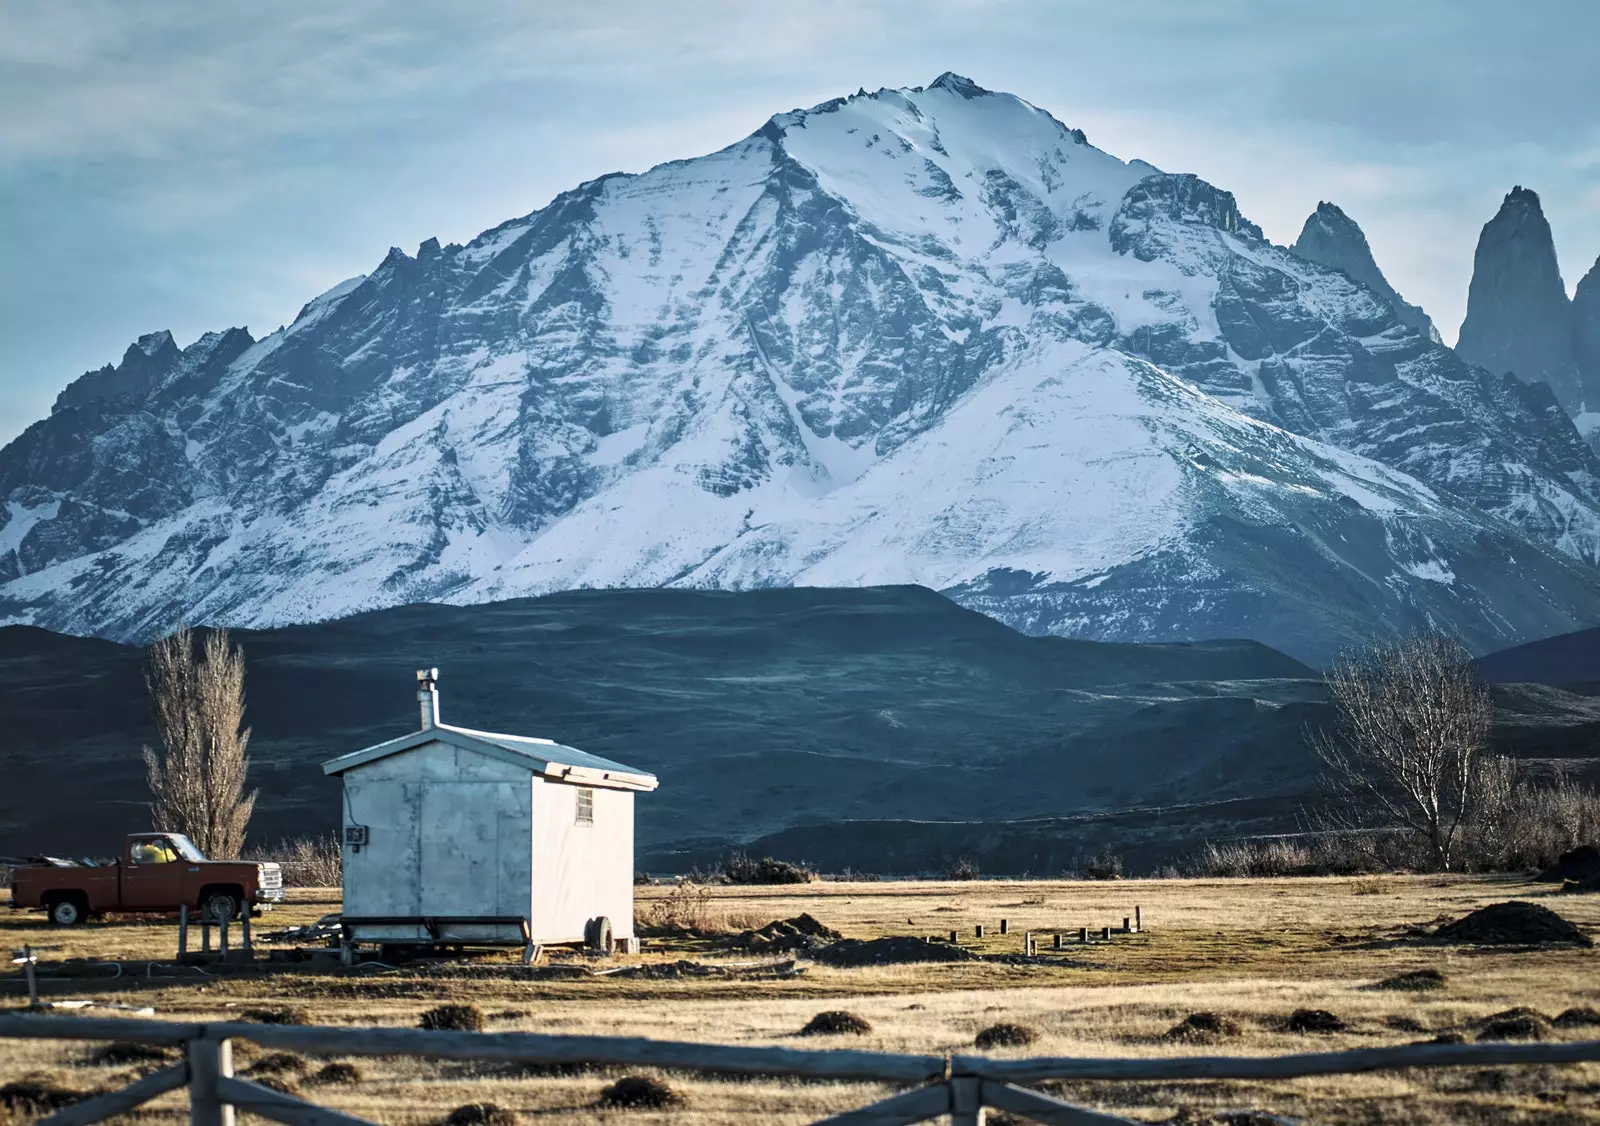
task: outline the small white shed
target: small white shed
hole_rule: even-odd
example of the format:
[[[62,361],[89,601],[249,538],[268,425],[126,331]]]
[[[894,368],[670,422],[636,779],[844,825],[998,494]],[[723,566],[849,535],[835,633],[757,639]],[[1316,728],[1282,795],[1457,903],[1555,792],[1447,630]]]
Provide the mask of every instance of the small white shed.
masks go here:
[[[343,787],[343,915],[346,943],[536,945],[580,941],[603,946],[633,937],[633,793],[657,788],[654,775],[545,739],[491,733],[440,723],[436,669],[418,671],[421,724],[417,731],[323,763],[325,774],[341,776]]]

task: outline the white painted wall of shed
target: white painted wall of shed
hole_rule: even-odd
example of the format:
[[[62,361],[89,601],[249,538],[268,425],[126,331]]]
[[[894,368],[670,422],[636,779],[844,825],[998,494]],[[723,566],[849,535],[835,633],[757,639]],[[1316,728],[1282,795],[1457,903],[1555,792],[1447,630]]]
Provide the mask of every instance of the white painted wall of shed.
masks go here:
[[[616,938],[633,936],[633,898],[634,794],[629,791],[593,788],[593,825],[577,823],[577,786],[547,779],[535,779],[533,787],[534,934],[549,942],[582,941],[585,922],[602,915],[610,919]]]
[[[345,848],[343,912],[350,917],[504,915],[528,918],[536,942],[581,942],[587,920],[605,915],[619,938],[633,935],[633,793],[594,787],[594,824],[576,823],[577,786],[548,779],[522,767],[443,742],[432,742],[346,770],[344,822],[368,826],[368,844],[357,853]],[[408,928],[363,937],[398,941],[423,937]]]

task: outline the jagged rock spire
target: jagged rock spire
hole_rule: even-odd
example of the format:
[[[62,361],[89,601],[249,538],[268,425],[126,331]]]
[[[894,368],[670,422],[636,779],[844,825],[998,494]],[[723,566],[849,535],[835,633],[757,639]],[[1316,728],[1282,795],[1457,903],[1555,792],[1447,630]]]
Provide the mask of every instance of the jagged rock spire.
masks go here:
[[[1409,303],[1391,286],[1378,266],[1363,231],[1342,209],[1324,200],[1307,219],[1299,236],[1291,249],[1301,257],[1343,272],[1354,281],[1364,285],[1387,301],[1400,321],[1426,338],[1438,343],[1440,335],[1427,314],[1419,307]]]
[[[1574,414],[1583,408],[1584,396],[1574,352],[1573,311],[1559,272],[1551,230],[1536,193],[1517,185],[1505,198],[1496,216],[1482,229],[1475,256],[1466,314],[1456,349],[1463,358],[1497,373],[1511,372],[1526,381],[1547,382],[1565,408]]]

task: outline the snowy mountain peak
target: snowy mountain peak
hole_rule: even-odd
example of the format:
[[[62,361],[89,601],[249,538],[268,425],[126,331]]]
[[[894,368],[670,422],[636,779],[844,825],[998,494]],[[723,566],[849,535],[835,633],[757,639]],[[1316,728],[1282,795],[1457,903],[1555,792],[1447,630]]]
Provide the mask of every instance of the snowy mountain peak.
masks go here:
[[[969,78],[947,70],[937,77],[926,89],[946,90],[964,98],[973,98],[992,93]]]
[[[57,628],[137,638],[185,613],[191,621],[278,624],[421,600],[471,602],[585,586],[926,584],[1026,630],[1123,639],[1254,636],[1316,660],[1379,629],[1436,620],[1485,647],[1588,623],[1600,614],[1600,462],[1538,388],[1475,369],[1404,325],[1386,298],[1341,272],[1269,244],[1225,189],[1100,150],[1042,109],[947,74],[926,88],[880,90],[774,116],[758,132],[713,154],[592,180],[459,246],[430,240],[311,300],[291,326],[261,341],[229,333],[83,376],[54,411],[0,454],[0,614]]]
[[[136,350],[146,357],[152,358],[163,352],[176,351],[177,347],[169,330],[161,330],[140,336],[134,345],[130,346],[129,352]]]
[[[1421,308],[1406,302],[1390,284],[1376,263],[1364,232],[1341,208],[1323,200],[1307,219],[1292,249],[1302,257],[1340,271],[1371,290],[1388,302],[1400,320],[1422,335],[1437,343],[1442,339],[1431,320]]]

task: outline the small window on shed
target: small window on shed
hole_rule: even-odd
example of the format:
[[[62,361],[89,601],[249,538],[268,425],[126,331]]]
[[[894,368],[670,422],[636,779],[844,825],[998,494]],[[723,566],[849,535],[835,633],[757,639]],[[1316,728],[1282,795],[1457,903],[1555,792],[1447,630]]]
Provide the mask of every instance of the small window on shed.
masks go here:
[[[594,810],[593,806],[594,792],[589,788],[577,788],[576,793],[576,823],[580,825],[592,825],[594,821]]]

